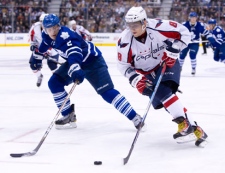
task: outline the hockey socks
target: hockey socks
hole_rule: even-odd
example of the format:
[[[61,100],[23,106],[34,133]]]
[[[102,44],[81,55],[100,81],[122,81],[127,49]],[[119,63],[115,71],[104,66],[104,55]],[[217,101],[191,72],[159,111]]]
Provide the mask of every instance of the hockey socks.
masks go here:
[[[197,141],[195,143],[196,146],[203,146],[203,143],[205,143],[205,139],[208,137],[206,133],[202,130],[202,128],[198,126],[196,122],[193,121],[190,115],[191,114],[187,114],[187,110],[188,109],[184,108],[179,99],[175,94],[172,94],[171,96],[164,101],[163,100],[163,104],[166,109],[173,117],[174,118],[173,121],[178,124],[178,129],[177,133],[174,134],[173,137],[177,142],[178,143],[184,143],[193,141]]]

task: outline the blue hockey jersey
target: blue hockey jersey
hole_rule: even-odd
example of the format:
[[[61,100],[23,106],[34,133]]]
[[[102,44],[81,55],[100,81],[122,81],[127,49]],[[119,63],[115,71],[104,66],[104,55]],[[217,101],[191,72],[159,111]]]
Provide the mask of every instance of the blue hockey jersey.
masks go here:
[[[215,48],[219,48],[224,42],[225,44],[225,33],[223,29],[221,29],[223,28],[219,26],[215,26],[213,30],[211,30],[209,36],[207,38],[214,49]]]
[[[191,25],[189,21],[185,21],[187,22],[181,23],[185,26],[186,26],[191,33],[192,41],[199,41],[200,35],[201,34],[205,36],[207,36],[209,33],[209,31],[205,29],[204,24],[200,23],[201,22],[196,22],[196,24],[195,25]]]
[[[77,63],[81,65],[83,64],[83,65],[87,64],[91,62],[102,54],[98,48],[94,46],[93,42],[84,41],[82,37],[75,32],[64,26],[61,26],[55,41],[54,39],[53,41],[45,32],[42,32],[42,37],[43,39],[41,44],[38,50],[42,53],[46,52],[50,46],[51,47],[54,48],[59,54],[59,55],[67,61],[68,61],[69,65],[71,65]]]

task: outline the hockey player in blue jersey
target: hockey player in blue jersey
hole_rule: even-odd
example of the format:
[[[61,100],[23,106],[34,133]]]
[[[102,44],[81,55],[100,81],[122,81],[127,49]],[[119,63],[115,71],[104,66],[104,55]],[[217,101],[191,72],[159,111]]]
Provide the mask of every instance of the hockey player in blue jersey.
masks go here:
[[[208,37],[209,42],[214,52],[214,59],[215,61],[219,61],[225,63],[225,33],[222,27],[218,26],[216,20],[214,19],[210,19],[208,22],[210,33]]]
[[[196,12],[191,12],[189,15],[189,21],[184,22],[183,25],[186,26],[191,33],[192,39],[192,43],[189,44],[188,47],[181,51],[179,60],[181,68],[181,70],[185,60],[185,58],[189,50],[189,54],[191,61],[192,70],[191,74],[194,75],[195,75],[196,71],[196,67],[197,63],[196,58],[199,48],[199,39],[201,34],[207,37],[207,36],[209,33],[209,31],[205,29],[204,25],[201,23],[197,21],[197,17],[198,17]]]
[[[91,42],[85,41],[75,32],[64,26],[60,26],[60,20],[57,16],[53,14],[49,14],[44,18],[43,25],[46,32],[43,32],[42,36],[43,40],[38,50],[42,53],[46,52],[49,47],[53,48],[67,61],[62,65],[60,66],[58,70],[56,70],[49,80],[48,84],[49,88],[53,95],[56,104],[58,108],[61,106],[67,95],[67,93],[64,88],[66,86],[77,80],[79,85],[83,82],[84,78],[88,81],[100,96],[107,102],[112,105],[121,113],[126,116],[129,120],[133,121],[135,127],[138,128],[142,119],[140,115],[137,114],[130,104],[123,95],[122,95],[115,89],[109,73],[107,65],[104,59],[103,59],[101,51],[96,47]],[[57,129],[70,128],[76,128],[76,116],[74,112],[74,104],[70,105],[70,100],[68,100],[61,113],[63,117],[55,121],[56,127]]]

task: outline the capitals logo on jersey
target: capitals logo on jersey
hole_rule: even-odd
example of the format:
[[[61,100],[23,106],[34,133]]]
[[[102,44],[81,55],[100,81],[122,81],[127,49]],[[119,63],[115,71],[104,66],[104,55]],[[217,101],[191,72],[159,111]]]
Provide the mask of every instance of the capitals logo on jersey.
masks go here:
[[[155,19],[159,21],[158,22],[155,27],[156,29],[158,27],[163,23],[161,19]]]
[[[122,48],[126,47],[129,43],[121,43],[121,39],[119,39],[118,44],[119,47]]]

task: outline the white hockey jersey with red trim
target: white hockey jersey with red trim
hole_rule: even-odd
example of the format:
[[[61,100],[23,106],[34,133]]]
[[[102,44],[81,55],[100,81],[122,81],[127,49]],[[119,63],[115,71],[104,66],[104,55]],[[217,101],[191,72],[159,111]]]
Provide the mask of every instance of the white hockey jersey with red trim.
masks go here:
[[[133,36],[130,30],[126,29],[122,32],[119,40],[117,45],[118,59],[118,69],[125,77],[129,78],[135,73],[135,70],[139,70],[145,72],[151,71],[159,65],[163,56],[164,51],[166,47],[165,41],[169,39],[170,41],[179,40],[179,46],[182,51],[191,41],[191,35],[189,31],[186,27],[181,24],[174,21],[166,20],[152,19],[148,19],[146,28],[147,36],[146,40],[144,42],[138,41]]]
[[[30,29],[29,34],[30,41],[30,45],[33,45],[39,47],[42,41],[42,33],[41,22],[37,22],[33,24]],[[50,48],[47,52],[50,56],[54,56],[58,54],[54,49]]]
[[[39,47],[42,41],[42,35],[41,22],[37,22],[35,23],[31,26],[29,33],[30,43],[32,45],[34,45]]]
[[[76,25],[76,31],[74,32],[76,32],[85,40],[91,41],[91,33],[86,29],[82,26],[80,25]]]

